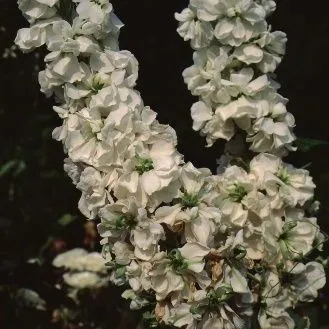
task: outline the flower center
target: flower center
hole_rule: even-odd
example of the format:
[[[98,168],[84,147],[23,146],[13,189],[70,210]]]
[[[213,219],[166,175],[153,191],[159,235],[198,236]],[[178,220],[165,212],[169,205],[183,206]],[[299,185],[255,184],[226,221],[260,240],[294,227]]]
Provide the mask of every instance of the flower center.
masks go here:
[[[217,310],[219,305],[221,305],[227,302],[233,295],[233,290],[231,286],[225,285],[216,290],[214,290],[210,291],[207,296],[208,300],[208,308],[213,310]]]
[[[181,204],[182,204],[184,208],[191,208],[195,207],[199,205],[199,200],[198,195],[194,194],[192,194],[184,193],[184,194],[181,199]]]
[[[122,215],[118,217],[117,218],[115,221],[115,229],[119,230],[123,230],[127,228],[131,228],[135,226],[136,225],[136,221],[132,216],[126,215]]]
[[[232,201],[237,202],[241,202],[244,197],[248,194],[247,190],[242,186],[237,184],[234,184],[234,189],[229,193],[229,197]]]
[[[105,84],[105,83],[102,79],[100,75],[96,74],[92,77],[91,86],[90,85],[91,90],[95,93],[98,93],[100,90],[104,88]]]
[[[154,165],[152,159],[148,158],[142,158],[138,157],[138,162],[135,167],[135,170],[141,175],[146,172],[150,171],[150,170],[154,169]]]
[[[182,256],[179,250],[177,249],[173,249],[173,250],[169,252],[168,257],[170,260],[172,269],[176,272],[176,273],[181,274],[188,268],[188,264],[187,262]]]
[[[290,177],[286,168],[283,168],[279,169],[276,175],[283,183],[288,184],[290,179]]]

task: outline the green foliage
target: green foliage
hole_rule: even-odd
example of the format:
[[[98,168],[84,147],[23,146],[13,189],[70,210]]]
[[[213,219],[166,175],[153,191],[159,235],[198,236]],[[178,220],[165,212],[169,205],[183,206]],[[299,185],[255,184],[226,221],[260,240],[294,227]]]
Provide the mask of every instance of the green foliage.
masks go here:
[[[329,146],[329,142],[321,140],[319,140],[308,138],[299,138],[296,140],[296,144],[299,151],[303,152],[307,152],[315,148],[322,146]]]

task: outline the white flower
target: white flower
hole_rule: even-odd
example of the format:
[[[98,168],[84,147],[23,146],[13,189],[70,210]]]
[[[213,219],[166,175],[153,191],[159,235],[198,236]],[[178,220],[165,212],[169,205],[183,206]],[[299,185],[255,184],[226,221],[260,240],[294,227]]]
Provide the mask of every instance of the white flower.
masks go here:
[[[112,252],[115,256],[115,262],[120,265],[128,265],[134,257],[133,249],[131,245],[127,243],[119,241],[118,241],[114,243],[112,250]]]
[[[326,283],[326,276],[325,271],[322,264],[315,262],[310,262],[305,265],[301,263],[294,267],[291,273],[293,274],[292,285],[294,291],[295,297],[298,301],[307,302],[313,302],[318,296],[318,291],[324,287]]]
[[[200,20],[209,21],[219,20],[218,21],[215,28],[214,35],[221,43],[233,46],[238,46],[256,36],[263,31],[266,27],[265,19],[266,13],[263,7],[251,0],[191,0],[191,4],[197,8],[198,12],[198,16]]]
[[[272,13],[276,10],[276,2],[273,0],[256,0],[264,9],[266,13],[266,15],[270,15]]]
[[[21,50],[25,52],[30,51],[43,45],[47,42],[49,34],[51,34],[52,26],[54,23],[59,21],[59,18],[51,18],[53,19],[44,20],[36,23],[29,28],[23,28],[19,30],[15,39],[15,43]]]
[[[89,253],[85,250],[80,248],[76,248],[60,254],[55,257],[52,263],[54,267],[63,267],[71,269],[75,268],[73,264],[76,258],[87,255]]]
[[[205,265],[204,258],[209,252],[210,250],[196,243],[186,243],[183,248],[173,249],[167,256],[163,253],[157,254],[154,259],[155,261],[153,269],[149,273],[151,280],[151,287],[156,293],[157,300],[163,300],[172,292],[181,292],[188,283],[191,274],[203,289],[210,284],[210,280],[207,275],[203,270]]]
[[[231,61],[231,59],[228,54],[229,49],[224,47],[211,46],[211,47],[194,52],[193,57],[194,65],[184,70],[183,74],[184,80],[192,94],[193,95],[202,96],[202,99],[216,101],[214,102],[226,103],[230,100],[226,90],[222,85],[222,77],[221,73]]]
[[[64,20],[61,20],[54,23],[47,39],[47,46],[50,51],[58,51],[66,53],[72,53],[76,56],[79,55],[80,49],[78,41],[74,39],[74,31],[69,23]]]
[[[98,24],[102,24],[112,10],[112,5],[106,0],[72,0],[77,3],[78,3],[76,10],[80,18],[84,19],[89,20],[93,23]]]
[[[45,311],[46,309],[46,301],[40,297],[40,295],[34,291],[30,289],[23,288],[19,288],[16,293],[15,296],[16,301],[18,302],[18,306],[19,306],[23,305],[30,308],[35,308],[36,310],[40,310]]]
[[[178,34],[185,40],[183,41],[191,40],[191,45],[194,49],[198,49],[206,47],[209,45],[213,38],[213,28],[210,22],[199,21],[196,16],[196,13],[190,8],[186,8],[180,13],[175,13],[175,17],[179,22],[179,26],[177,30]]]
[[[274,72],[281,61],[282,57],[285,53],[286,44],[287,40],[286,34],[280,31],[270,32],[265,30],[260,36],[257,40],[252,43],[248,44],[244,44],[237,48],[234,52],[233,56],[239,60],[249,65],[254,63],[260,71],[264,73]]]
[[[81,173],[83,169],[81,166],[79,166],[75,163],[69,158],[65,158],[67,159],[64,159],[64,169],[67,174],[71,179],[74,185],[75,185],[79,182]]]
[[[180,291],[184,289],[185,284],[182,277],[174,271],[170,265],[169,259],[166,259],[164,253],[161,253],[156,256],[155,261],[156,261],[152,270],[149,274],[150,274],[151,286],[154,291],[155,291],[157,300],[164,300],[170,293]]]
[[[265,242],[265,246],[268,252],[266,257],[282,260],[280,259],[290,260],[297,259],[305,255],[312,250],[314,241],[318,230],[315,222],[310,219],[304,218],[286,217],[284,222],[280,217],[271,217],[264,225],[264,231],[263,233]]]
[[[102,255],[97,252],[93,252],[87,254],[82,257],[78,258],[82,268],[87,271],[99,273],[104,273],[106,270],[104,257],[103,259]]]
[[[79,208],[82,213],[88,218],[92,219],[96,216],[98,209],[104,206],[109,196],[106,190],[106,187],[113,183],[117,179],[116,172],[107,175],[101,173],[93,167],[86,167],[81,174],[79,182],[77,185],[77,188],[82,191],[82,195],[79,201]]]
[[[80,289],[93,288],[97,288],[106,284],[107,280],[103,278],[102,278],[97,274],[92,272],[84,271],[85,272],[73,273],[65,273],[63,276],[64,282],[70,286],[74,288]]]
[[[268,214],[268,202],[262,193],[257,190],[256,181],[241,168],[237,166],[232,166],[227,168],[223,174],[217,178],[217,186],[219,194],[218,205],[220,207],[222,214],[222,219],[225,224],[229,226],[234,226],[243,227],[248,219],[249,213],[249,209],[259,215],[263,213],[263,217]]]
[[[162,140],[158,140],[148,148],[146,145],[136,148],[135,157],[126,161],[124,165],[124,172],[117,182],[115,189],[115,196],[118,198],[125,198],[131,196],[135,196],[142,206],[146,205],[150,196],[170,186],[170,184],[179,176],[179,169],[180,157],[172,143]]]
[[[191,108],[191,116],[193,120],[193,129],[197,131],[203,128],[208,121],[212,119],[213,115],[213,113],[212,109],[203,102],[199,100],[199,102],[194,103]]]
[[[55,7],[59,0],[18,0],[18,6],[21,11],[26,15],[30,23],[32,23],[39,19],[45,19],[53,17],[56,14],[57,10]]]
[[[160,224],[156,223],[149,222],[149,223],[142,225],[136,227],[131,233],[131,241],[135,248],[134,252],[136,257],[142,260],[147,261],[151,260],[156,253],[160,250],[158,243],[160,239],[164,240],[165,238],[164,230]]]
[[[64,54],[59,53],[61,52],[54,52],[47,55],[45,59],[46,62],[49,62],[46,67],[46,70],[39,72],[39,82],[41,86],[41,90],[48,96],[51,96],[54,87],[58,87],[66,83],[72,83],[77,82],[82,80],[85,75],[82,66],[75,55],[70,53]]]
[[[182,167],[180,179],[182,184],[181,191],[177,199],[178,202],[173,206],[164,206],[157,209],[155,215],[158,222],[167,224],[172,231],[179,232],[181,227],[184,223],[184,238],[188,242],[197,242],[205,246],[211,246],[213,239],[213,235],[215,231],[215,223],[220,220],[220,212],[217,208],[209,206],[207,203],[207,198],[211,187],[207,185],[205,181],[210,175],[210,171],[204,168],[200,169],[196,169],[190,162]]]
[[[266,191],[271,200],[271,204],[273,208],[280,208],[285,204],[291,207],[295,207],[297,204],[303,206],[309,200],[313,198],[315,185],[307,170],[303,169],[297,169],[290,165],[283,163],[281,159],[276,156],[268,154],[260,154],[253,159],[250,164],[251,173],[255,176],[259,183]]]
[[[152,268],[152,264],[148,262],[138,262],[133,260],[126,268],[126,272],[128,279],[129,284],[133,290],[133,291],[138,292],[143,292],[143,290],[148,291],[151,289],[151,284],[149,276],[149,273]]]
[[[260,101],[260,105],[268,115],[259,118],[254,121],[252,127],[249,129],[248,134],[247,141],[252,143],[250,149],[256,152],[263,152],[284,153],[285,149],[292,150],[294,149],[291,144],[295,141],[296,138],[291,129],[295,126],[295,121],[293,115],[287,111],[285,106],[282,102],[264,101]]]
[[[295,327],[295,323],[288,313],[286,312],[277,317],[272,317],[268,315],[267,315],[265,311],[261,311],[258,317],[259,324],[261,329],[294,329]]]

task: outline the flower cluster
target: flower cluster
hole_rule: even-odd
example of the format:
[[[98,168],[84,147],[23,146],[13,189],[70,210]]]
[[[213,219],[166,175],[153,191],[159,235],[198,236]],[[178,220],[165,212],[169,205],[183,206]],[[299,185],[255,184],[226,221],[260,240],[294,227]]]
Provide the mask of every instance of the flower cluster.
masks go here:
[[[131,308],[142,310],[144,326],[151,329],[163,324],[190,329],[248,329],[256,318],[261,328],[294,329],[294,323],[287,310],[301,303],[314,300],[325,283],[324,267],[318,262],[307,262],[306,257],[323,243],[324,238],[310,210],[315,186],[307,170],[295,168],[283,162],[276,154],[291,146],[293,119],[285,110],[285,100],[277,94],[275,84],[266,74],[275,68],[283,51],[285,38],[283,34],[269,32],[264,17],[275,9],[275,2],[268,0],[191,0],[191,6],[178,17],[182,23],[179,30],[198,49],[195,55],[196,65],[186,71],[184,75],[191,89],[203,99],[192,107],[195,129],[201,129],[207,136],[209,143],[220,137],[231,139],[237,126],[245,130],[254,150],[265,151],[252,159],[246,168],[230,164],[218,176],[203,168],[199,169],[184,161],[176,148],[176,133],[170,126],[161,124],[156,119],[156,113],[143,104],[140,94],[134,88],[138,74],[138,62],[130,52],[118,49],[118,34],[122,24],[114,14],[109,0],[19,0],[19,6],[31,24],[30,28],[20,30],[15,42],[25,52],[45,44],[50,53],[45,57],[46,69],[39,74],[41,89],[47,96],[55,95],[58,104],[53,108],[64,123],[53,131],[53,137],[63,143],[67,158],[63,167],[81,193],[79,208],[88,219],[98,219],[104,262],[95,254],[87,254],[82,250],[74,250],[55,259],[53,265],[70,269],[63,279],[71,286],[82,287],[91,284],[93,276],[103,273],[105,261],[111,283],[125,287],[123,297],[130,301]],[[214,103],[218,109],[213,114]]]
[[[76,248],[60,254],[53,259],[53,266],[59,268],[64,268],[65,272],[63,275],[63,282],[70,287],[74,292],[83,289],[95,289],[104,286],[108,284],[107,272],[104,259],[101,254],[94,252],[89,254],[85,249]]]
[[[243,131],[247,138],[247,142],[251,143],[250,149],[255,152],[268,152],[282,155],[294,148],[292,144],[296,140],[292,130],[295,124],[293,116],[286,109],[287,100],[277,93],[279,86],[273,79],[273,75],[285,52],[285,47],[287,39],[285,33],[278,31],[271,31],[271,27],[266,23],[266,17],[275,10],[275,2],[271,0],[256,1],[252,0],[191,0],[189,6],[175,17],[179,22],[178,33],[186,40],[190,40],[195,51],[193,55],[194,64],[183,72],[184,80],[192,94],[199,97],[199,101],[192,105],[191,112],[193,123],[193,129],[200,132],[206,139],[209,147],[219,138],[229,140],[234,136],[237,131]]]

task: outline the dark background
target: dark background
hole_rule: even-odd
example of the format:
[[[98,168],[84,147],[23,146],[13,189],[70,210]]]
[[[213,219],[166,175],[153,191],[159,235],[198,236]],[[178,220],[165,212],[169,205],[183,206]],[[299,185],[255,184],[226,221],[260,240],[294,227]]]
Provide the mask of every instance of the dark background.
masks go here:
[[[14,0],[0,0],[0,28],[0,51],[0,233],[0,258],[3,262],[0,266],[0,295],[2,290],[1,285],[33,288],[45,296],[52,296],[49,281],[49,269],[38,271],[31,267],[26,267],[25,260],[41,253],[46,259],[53,256],[61,242],[68,248],[79,246],[94,248],[86,242],[86,230],[83,219],[77,211],[78,193],[62,170],[64,156],[61,145],[51,139],[51,130],[61,123],[52,109],[53,101],[47,99],[40,93],[36,72],[43,69],[42,50],[24,55],[17,51],[17,58],[1,59],[4,49],[12,46],[17,30],[28,25],[20,13]],[[220,157],[224,143],[218,142],[211,148],[204,148],[204,139],[191,129],[190,107],[194,100],[183,82],[181,72],[192,63],[192,49],[176,33],[177,24],[172,15],[187,6],[188,0],[112,0],[115,12],[126,25],[122,30],[120,41],[121,49],[128,49],[136,56],[140,64],[140,75],[137,88],[141,93],[146,104],[159,113],[160,123],[169,123],[178,133],[179,149],[185,156],[185,161],[191,161],[198,167],[206,166],[215,171],[215,159]],[[270,20],[274,28],[288,33],[288,50],[284,60],[277,72],[282,87],[280,93],[290,99],[288,107],[295,117],[297,124],[295,131],[298,136],[329,141],[328,111],[329,85],[328,79],[329,75],[328,57],[329,51],[329,24],[328,13],[325,9],[326,1],[278,1],[278,9]],[[329,233],[329,148],[324,146],[305,153],[297,152],[289,156],[288,161],[299,167],[311,162],[310,170],[317,185],[317,198],[322,202],[322,210],[319,219],[322,228]],[[9,309],[5,298],[0,299],[0,328],[8,326]],[[76,219],[67,229],[56,223],[65,213]],[[318,309],[328,304],[328,287],[322,294]],[[11,164],[3,174],[3,168],[9,161]],[[325,312],[320,317],[322,322],[326,319]],[[50,245],[46,243],[49,237],[53,239]]]

